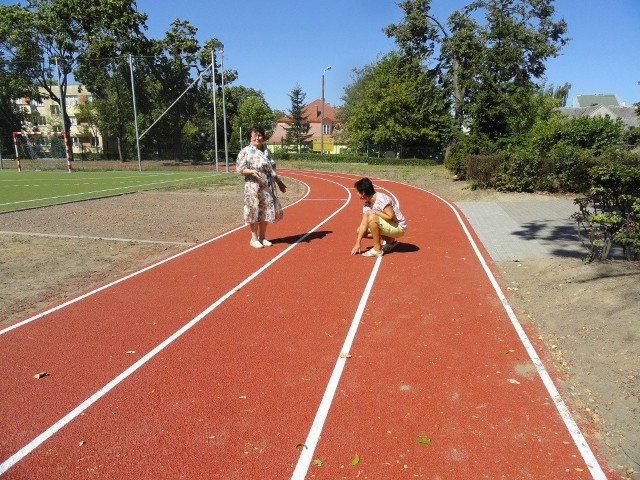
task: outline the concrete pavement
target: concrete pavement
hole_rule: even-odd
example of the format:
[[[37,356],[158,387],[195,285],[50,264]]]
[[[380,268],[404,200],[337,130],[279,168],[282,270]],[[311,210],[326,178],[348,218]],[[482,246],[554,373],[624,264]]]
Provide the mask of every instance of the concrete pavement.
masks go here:
[[[511,200],[472,202],[455,202],[468,220],[494,261],[550,257],[568,257],[581,258],[587,253],[580,241],[576,222],[569,217],[579,209],[571,200],[553,197],[537,197],[526,200]]]

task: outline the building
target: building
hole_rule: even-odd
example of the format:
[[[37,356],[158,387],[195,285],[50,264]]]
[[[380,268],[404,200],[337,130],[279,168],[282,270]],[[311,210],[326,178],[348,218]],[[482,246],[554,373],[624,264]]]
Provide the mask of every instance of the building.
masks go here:
[[[92,95],[79,85],[68,85],[65,100],[68,115],[71,123],[69,134],[70,145],[75,156],[88,153],[103,153],[103,139],[97,127],[79,115],[79,107],[84,104],[92,102]],[[49,132],[53,133],[62,131],[62,121],[59,103],[48,97],[47,91],[41,88],[42,101],[32,100],[28,98],[21,98],[15,101],[25,115],[22,128],[22,132]]]
[[[640,121],[635,108],[621,105],[615,94],[592,94],[588,95],[576,95],[576,107],[564,107],[558,108],[559,112],[567,116],[574,118],[585,116],[592,117],[608,117],[614,120],[620,119],[624,123],[627,128],[634,128],[640,126]]]
[[[616,94],[581,94],[577,95],[574,103],[576,107],[583,108],[599,105],[610,106],[614,107],[621,106],[620,102]]]
[[[341,153],[345,153],[347,149],[347,145],[339,144],[336,140],[336,134],[340,128],[340,124],[338,118],[338,109],[325,102],[324,105],[324,122],[322,122],[323,117],[322,113],[322,99],[317,99],[304,106],[302,110],[302,116],[304,124],[305,142],[311,143],[311,150],[315,152],[320,152],[322,143],[322,150],[326,153],[332,154]],[[287,131],[292,122],[290,117],[286,116],[277,120],[276,126],[273,133],[267,142],[270,149],[277,150],[288,146],[286,141]]]

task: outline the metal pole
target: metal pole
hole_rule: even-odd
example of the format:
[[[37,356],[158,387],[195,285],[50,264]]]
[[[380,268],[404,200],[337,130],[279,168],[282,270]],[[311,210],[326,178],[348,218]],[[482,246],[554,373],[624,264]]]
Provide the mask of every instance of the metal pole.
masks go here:
[[[224,72],[224,65],[223,56],[224,52],[222,48],[220,51],[221,59],[221,74],[222,96],[223,118],[224,136],[225,158],[226,172],[229,172],[229,160],[228,156],[227,135],[226,107],[225,100]]]
[[[331,66],[327,66],[323,71],[322,76],[322,91],[321,89],[322,94],[321,99],[322,99],[321,108],[321,123],[320,127],[321,131],[320,136],[320,154],[323,155],[324,151],[324,109],[325,99],[324,95],[325,79],[325,72],[331,69]]]
[[[134,81],[133,66],[132,60],[132,56],[130,53],[129,57],[130,73],[131,79],[132,95],[132,99],[134,114],[134,119],[136,138],[136,145],[137,149],[138,163],[139,171],[141,171],[141,160],[140,147],[138,127],[137,116],[136,102]]]
[[[216,95],[216,87],[215,72],[216,74],[215,65],[215,59],[214,54],[215,50],[212,49],[211,58],[212,56],[212,67],[211,65],[212,73],[212,93],[213,103],[214,123],[213,121],[214,139],[215,151],[214,152],[216,171],[218,171],[218,147],[217,124],[217,118]]]

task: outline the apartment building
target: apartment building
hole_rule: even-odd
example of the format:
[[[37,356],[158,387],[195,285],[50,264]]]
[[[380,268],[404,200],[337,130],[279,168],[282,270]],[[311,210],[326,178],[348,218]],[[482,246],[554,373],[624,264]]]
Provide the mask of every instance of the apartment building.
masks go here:
[[[90,153],[103,153],[103,138],[97,127],[81,115],[80,106],[92,102],[92,95],[80,85],[68,85],[65,100],[67,112],[71,123],[69,135],[69,142],[75,156]],[[21,98],[16,100],[16,104],[20,107],[25,114],[25,118],[23,122],[22,131],[27,132],[62,132],[62,120],[60,108],[58,102],[51,100],[45,90],[41,88],[42,101],[33,100],[28,98]]]

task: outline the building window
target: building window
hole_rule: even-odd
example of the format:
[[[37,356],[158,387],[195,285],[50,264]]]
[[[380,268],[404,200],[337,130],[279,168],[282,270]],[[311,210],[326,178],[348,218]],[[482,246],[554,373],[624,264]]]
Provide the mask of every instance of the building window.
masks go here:
[[[74,147],[79,147],[81,144],[79,138],[77,136],[73,136],[72,139],[72,143]]]
[[[65,105],[70,106],[74,106],[78,104],[78,96],[74,95],[69,95],[65,97]]]
[[[91,146],[95,148],[99,147],[99,138],[94,136],[92,137],[91,138]]]
[[[58,104],[53,104],[51,105],[50,106],[50,111],[51,115],[60,115],[60,108]]]
[[[69,117],[70,123],[71,125],[76,126],[78,125],[78,121],[77,118],[78,117],[72,116]]]
[[[323,134],[326,135],[330,134],[331,132],[331,125],[327,124],[323,124]]]

